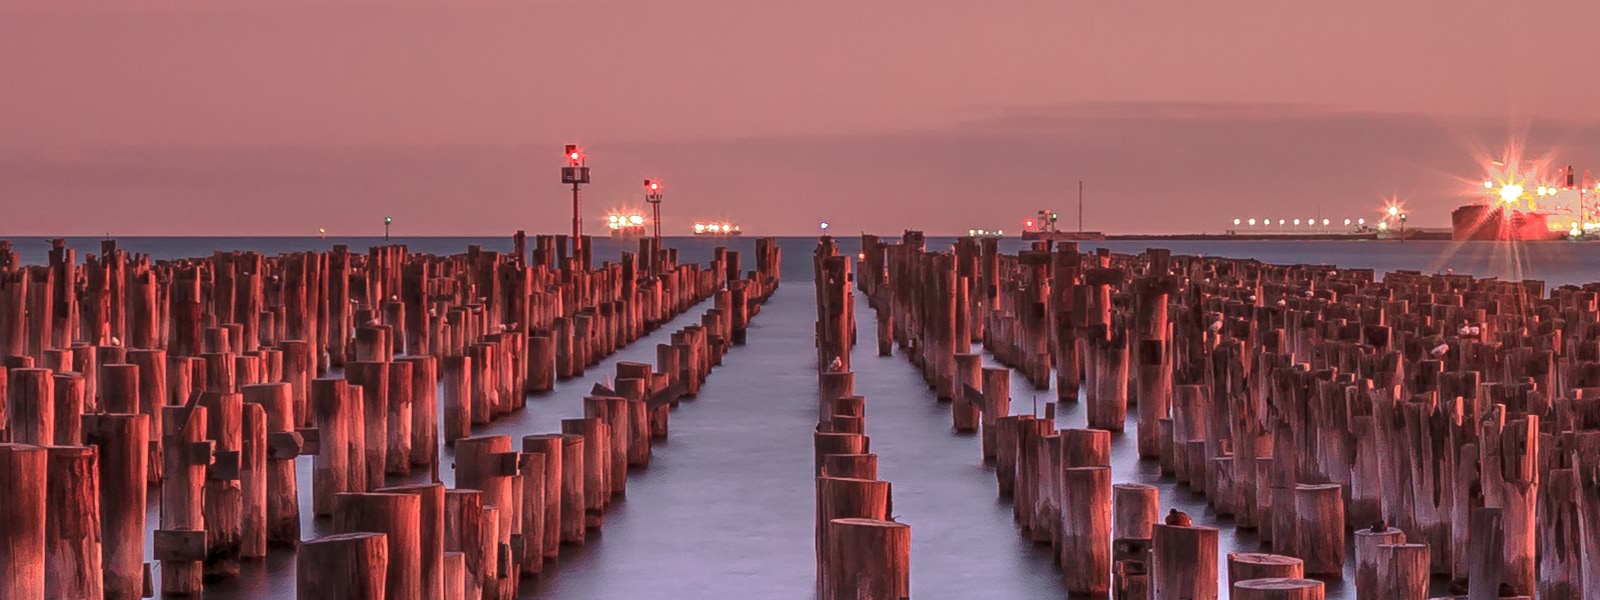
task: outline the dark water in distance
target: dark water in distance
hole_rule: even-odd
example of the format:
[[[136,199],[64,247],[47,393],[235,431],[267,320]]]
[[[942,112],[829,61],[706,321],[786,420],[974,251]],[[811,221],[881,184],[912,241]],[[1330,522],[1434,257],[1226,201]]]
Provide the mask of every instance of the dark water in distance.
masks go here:
[[[815,422],[814,313],[810,260],[814,238],[783,238],[785,284],[751,325],[748,345],[732,350],[696,399],[686,400],[672,416],[670,440],[657,444],[650,468],[629,472],[626,497],[605,514],[605,528],[581,547],[563,547],[561,560],[539,577],[526,579],[521,595],[534,598],[627,599],[733,598],[784,599],[813,597],[813,500],[811,432]],[[880,478],[892,482],[895,518],[913,526],[912,579],[913,598],[1060,598],[1066,594],[1049,548],[1021,540],[1012,522],[1010,503],[997,498],[993,469],[980,463],[978,437],[951,433],[948,404],[938,404],[903,356],[875,357],[873,316],[857,294],[860,340],[855,357],[857,393],[867,398],[867,431],[880,461]],[[1465,273],[1510,277],[1519,273],[1558,284],[1594,280],[1600,245],[1559,243],[1525,245],[1433,242],[1250,242],[1119,242],[1082,244],[1133,253],[1148,247],[1169,247],[1177,253],[1248,257],[1269,261]],[[581,398],[591,384],[613,373],[616,360],[654,362],[654,347],[674,329],[699,318],[701,306],[548,394],[530,398],[527,408],[473,433],[521,435],[557,431],[560,419],[582,415]],[[1227,552],[1262,550],[1255,538],[1208,514],[1203,499],[1160,475],[1155,463],[1138,461],[1134,450],[1137,422],[1130,420],[1128,430],[1113,437],[1113,479],[1158,485],[1164,507],[1188,511],[1198,523],[1220,527],[1219,572],[1224,575]],[[206,255],[215,250],[247,249],[268,253],[322,249],[341,242],[360,252],[381,238],[121,238],[120,248],[161,258]],[[207,585],[206,598],[294,598],[294,557],[276,549],[266,560],[246,561],[241,578]],[[396,238],[414,251],[451,255],[474,243],[492,250],[510,250],[509,238]],[[753,239],[673,238],[684,262],[705,262],[718,244],[746,252],[746,269],[753,265]],[[310,519],[311,458],[298,459],[304,538],[330,534],[330,521]],[[1013,412],[1025,413],[1054,396],[1013,377]],[[48,243],[42,238],[12,238],[27,262],[44,262]],[[1058,428],[1085,427],[1081,404],[1059,409]],[[597,239],[596,261],[637,245]],[[1352,574],[1342,583],[1330,582],[1327,598],[1354,598]],[[450,450],[441,450],[443,482],[453,484]],[[68,240],[80,253],[98,251],[97,240]],[[148,529],[158,520],[158,494],[151,490]],[[859,238],[841,238],[842,249],[855,253]],[[929,248],[946,248],[953,238],[930,238]],[[1006,252],[1024,246],[1020,240],[1005,240]],[[389,484],[426,480],[421,473]]]

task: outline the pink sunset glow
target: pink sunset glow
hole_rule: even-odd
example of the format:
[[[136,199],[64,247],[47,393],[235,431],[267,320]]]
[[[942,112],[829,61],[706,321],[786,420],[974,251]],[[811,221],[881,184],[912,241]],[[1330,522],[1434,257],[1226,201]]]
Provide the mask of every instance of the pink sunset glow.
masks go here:
[[[1417,226],[1442,226],[1481,174],[1479,161],[1513,139],[1556,164],[1600,167],[1600,65],[1588,63],[1600,14],[1596,3],[1403,3],[1369,0],[1322,4],[1272,2],[1184,3],[886,1],[882,2],[709,0],[465,1],[160,0],[140,3],[7,0],[0,9],[0,235],[313,235],[380,235],[385,214],[400,235],[499,235],[515,228],[554,233],[568,228],[568,192],[558,183],[564,143],[581,143],[595,178],[584,194],[590,231],[602,228],[607,207],[644,209],[641,180],[659,178],[664,184],[664,234],[687,234],[695,221],[734,221],[756,236],[810,233],[825,218],[838,232],[1012,228],[1043,207],[1073,212],[1078,179],[1088,183],[1087,227],[1116,232],[1220,231],[1236,217],[1373,217],[1391,196],[1404,201]]]

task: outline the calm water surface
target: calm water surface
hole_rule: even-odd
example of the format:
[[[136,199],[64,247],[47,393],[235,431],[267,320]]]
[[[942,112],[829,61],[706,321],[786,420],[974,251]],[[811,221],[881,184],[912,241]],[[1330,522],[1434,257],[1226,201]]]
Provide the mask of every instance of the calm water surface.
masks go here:
[[[810,260],[813,238],[784,238],[784,286],[752,324],[748,345],[730,352],[699,395],[673,412],[670,441],[657,444],[650,468],[630,472],[627,496],[607,513],[604,530],[582,547],[564,547],[560,562],[523,585],[523,598],[811,598],[814,573],[811,441],[816,393]],[[875,357],[873,316],[858,296],[861,340],[855,361],[857,393],[867,398],[867,427],[880,462],[880,477],[892,482],[896,519],[913,525],[912,584],[915,598],[1060,598],[1065,593],[1048,548],[1022,540],[1012,523],[1010,503],[997,498],[993,470],[980,462],[978,437],[951,432],[948,405],[937,403],[904,357]],[[1554,285],[1595,280],[1600,245],[1561,243],[1523,245],[1433,242],[1250,242],[1113,242],[1082,245],[1132,253],[1148,247],[1170,247],[1175,253],[1257,258],[1265,261],[1465,273],[1487,276],[1542,278]],[[677,327],[699,319],[700,307],[549,393],[529,399],[528,407],[474,433],[520,435],[558,431],[560,419],[582,415],[581,399],[591,384],[614,372],[616,360],[654,362],[654,347]],[[1227,552],[1260,550],[1258,540],[1209,514],[1203,499],[1161,476],[1155,463],[1137,460],[1134,447],[1137,423],[1130,421],[1127,431],[1113,437],[1114,481],[1151,483],[1161,489],[1163,509],[1176,507],[1221,530],[1220,567]],[[340,242],[360,252],[381,238],[122,238],[119,247],[161,258],[204,255],[227,248],[271,253],[323,249]],[[208,598],[294,598],[293,555],[277,550],[268,559],[246,563],[240,579],[207,584]],[[754,239],[671,239],[684,262],[705,262],[718,244],[745,252],[745,268],[753,266]],[[474,243],[491,250],[511,250],[510,238],[397,238],[415,251],[451,255]],[[48,245],[43,238],[12,238],[27,263],[44,262]],[[1018,376],[1012,382],[1014,413],[1033,409],[1031,387]],[[1069,404],[1057,412],[1058,428],[1084,427],[1083,407]],[[298,459],[303,515],[310,515],[310,457]],[[636,247],[633,243],[596,240],[596,261]],[[302,528],[306,538],[329,534],[329,521],[305,519]],[[1353,598],[1352,585],[1330,584],[1328,598]],[[97,239],[68,240],[81,253],[98,251]],[[452,485],[449,449],[444,449],[441,479]],[[929,248],[946,248],[953,238],[929,238]],[[842,250],[856,252],[858,239],[842,238]],[[1006,239],[1002,248],[1014,252],[1023,243]],[[159,507],[152,501],[148,519],[156,524]],[[402,481],[424,481],[425,472]],[[1039,391],[1040,403],[1055,393]]]

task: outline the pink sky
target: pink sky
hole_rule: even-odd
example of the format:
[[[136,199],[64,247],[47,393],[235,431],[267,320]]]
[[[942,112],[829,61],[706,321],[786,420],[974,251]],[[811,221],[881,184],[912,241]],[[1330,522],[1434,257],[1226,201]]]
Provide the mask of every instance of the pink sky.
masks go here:
[[[158,0],[150,2],[8,0],[0,12],[0,234],[310,234],[319,226],[347,236],[381,233],[381,215],[391,213],[401,234],[500,235],[512,229],[563,231],[570,207],[556,177],[561,143],[580,142],[589,149],[596,182],[586,194],[592,231],[608,206],[638,203],[642,178],[667,181],[666,230],[682,232],[694,218],[733,218],[754,234],[803,234],[825,218],[842,231],[922,228],[934,233],[1017,226],[1026,213],[1049,206],[1070,213],[1078,179],[1089,181],[1089,229],[1166,232],[1222,229],[1233,216],[1360,216],[1390,193],[1405,197],[1418,225],[1441,225],[1464,196],[1454,178],[1476,178],[1476,158],[1515,135],[1563,163],[1600,168],[1600,68],[1566,61],[1592,56],[1600,6],[1590,2],[1292,3],[1273,1],[1206,3],[713,0],[473,1]]]

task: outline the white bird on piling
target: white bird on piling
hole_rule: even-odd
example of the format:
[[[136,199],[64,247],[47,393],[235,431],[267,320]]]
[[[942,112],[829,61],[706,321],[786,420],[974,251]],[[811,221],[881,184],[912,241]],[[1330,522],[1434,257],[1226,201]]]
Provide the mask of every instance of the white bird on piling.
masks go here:
[[[1279,299],[1276,304],[1279,307],[1284,307],[1288,304],[1287,303],[1286,299]]]
[[[1448,344],[1441,343],[1441,344],[1433,348],[1430,352],[1431,356],[1438,357],[1442,356],[1448,351],[1449,347]]]
[[[834,357],[828,366],[827,371],[830,372],[841,372],[843,369],[842,361],[840,357]]]

